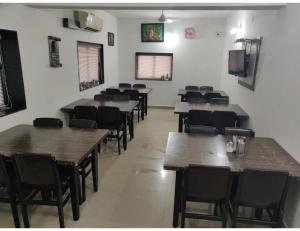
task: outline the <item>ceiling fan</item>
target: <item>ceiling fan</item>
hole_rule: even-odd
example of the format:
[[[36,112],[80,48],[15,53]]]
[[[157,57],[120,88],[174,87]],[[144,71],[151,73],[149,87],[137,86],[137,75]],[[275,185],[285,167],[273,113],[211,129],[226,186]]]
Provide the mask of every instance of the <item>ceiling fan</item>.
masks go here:
[[[158,19],[159,22],[166,23],[171,23],[175,21],[174,19],[168,18],[164,15],[164,11],[162,9],[162,12],[159,18]]]

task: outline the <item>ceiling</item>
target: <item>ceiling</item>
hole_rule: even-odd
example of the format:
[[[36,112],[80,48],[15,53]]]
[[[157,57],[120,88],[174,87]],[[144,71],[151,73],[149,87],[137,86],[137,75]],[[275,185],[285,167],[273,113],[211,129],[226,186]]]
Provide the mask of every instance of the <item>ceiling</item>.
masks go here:
[[[187,18],[225,18],[229,16],[233,11],[229,11],[223,10],[224,11],[200,10],[164,10],[164,15],[168,18],[184,19]],[[161,15],[162,11],[160,10],[106,10],[106,11],[119,18],[147,18],[156,19]]]

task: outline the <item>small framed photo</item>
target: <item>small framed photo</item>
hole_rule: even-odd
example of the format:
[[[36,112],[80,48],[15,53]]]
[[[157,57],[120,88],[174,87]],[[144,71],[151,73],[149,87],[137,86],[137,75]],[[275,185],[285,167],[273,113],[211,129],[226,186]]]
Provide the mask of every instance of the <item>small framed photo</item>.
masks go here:
[[[142,42],[164,42],[164,23],[143,23],[145,24],[141,24],[141,36]]]
[[[108,46],[114,46],[114,33],[108,32]]]

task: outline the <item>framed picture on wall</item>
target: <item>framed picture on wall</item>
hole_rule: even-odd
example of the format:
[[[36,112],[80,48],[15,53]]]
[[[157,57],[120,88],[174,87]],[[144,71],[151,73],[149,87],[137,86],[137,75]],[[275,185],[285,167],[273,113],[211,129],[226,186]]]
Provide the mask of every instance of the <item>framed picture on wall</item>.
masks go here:
[[[108,32],[108,46],[114,46],[114,33]]]
[[[141,38],[142,42],[164,42],[164,24],[162,23],[143,23],[145,24],[141,24]]]

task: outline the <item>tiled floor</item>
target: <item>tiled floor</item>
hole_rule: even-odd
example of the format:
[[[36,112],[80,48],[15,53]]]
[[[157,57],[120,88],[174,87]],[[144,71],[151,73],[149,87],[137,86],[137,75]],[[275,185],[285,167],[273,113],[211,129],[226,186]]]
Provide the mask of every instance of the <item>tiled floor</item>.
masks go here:
[[[174,172],[163,170],[164,153],[167,141],[168,131],[177,131],[177,116],[173,115],[173,110],[161,109],[150,109],[148,115],[145,119],[135,126],[135,138],[128,143],[128,149],[119,156],[117,153],[117,146],[115,142],[111,142],[103,146],[102,152],[99,159],[100,178],[100,190],[96,193],[93,192],[91,179],[88,180],[87,201],[80,207],[81,215],[79,221],[73,221],[71,207],[69,203],[64,210],[66,227],[166,227],[172,227],[172,218],[175,176]],[[31,227],[59,227],[57,211],[55,207],[40,206],[38,207],[33,207],[29,210],[30,218]],[[0,203],[0,227],[13,227],[9,206]],[[220,227],[220,222],[198,221],[187,219],[186,226],[194,227]]]

